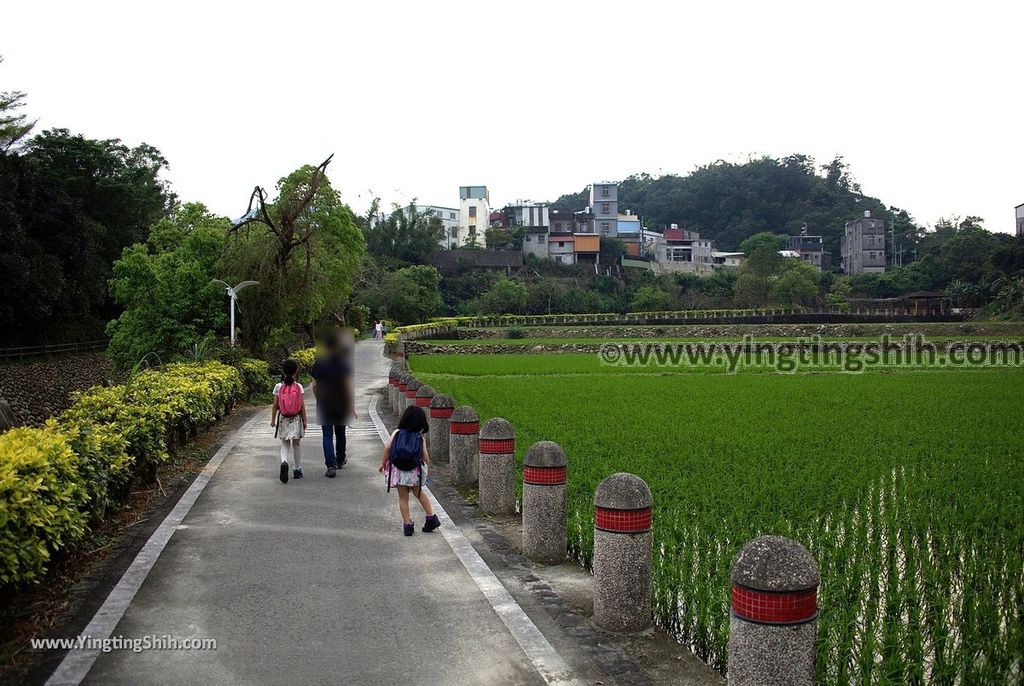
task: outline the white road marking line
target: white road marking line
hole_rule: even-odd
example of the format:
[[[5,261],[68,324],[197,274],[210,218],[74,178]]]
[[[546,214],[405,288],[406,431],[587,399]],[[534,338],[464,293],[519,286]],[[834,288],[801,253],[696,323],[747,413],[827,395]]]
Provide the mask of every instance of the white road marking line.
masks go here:
[[[442,522],[441,533],[496,613],[501,619],[542,678],[549,684],[562,686],[578,683],[569,667],[528,616],[465,537],[430,491],[429,487],[424,487],[435,513]],[[369,407],[369,414],[377,428],[377,432],[382,442],[386,442],[390,436],[377,411],[378,397],[374,396]]]
[[[206,465],[174,507],[149,538],[87,626],[80,635],[88,636],[98,643],[110,637],[168,542],[225,458],[238,442],[239,436],[247,431],[259,420],[266,420],[262,412],[232,434]],[[98,649],[70,650],[46,682],[46,686],[76,686],[84,680],[100,653]]]

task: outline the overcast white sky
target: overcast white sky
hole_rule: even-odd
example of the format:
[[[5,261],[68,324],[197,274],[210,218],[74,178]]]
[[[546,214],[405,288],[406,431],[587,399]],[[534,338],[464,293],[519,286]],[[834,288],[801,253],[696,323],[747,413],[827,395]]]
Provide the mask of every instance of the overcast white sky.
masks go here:
[[[841,153],[866,193],[907,209],[926,225],[946,215],[982,215],[991,230],[1013,231],[1013,206],[1024,202],[1024,5],[1020,2],[735,2],[562,2],[324,2],[15,2],[4,8],[0,28],[0,90],[23,89],[40,126],[153,144],[170,160],[169,178],[182,199],[203,201],[218,213],[240,216],[254,184],[271,185],[289,170],[336,153],[329,174],[347,202],[361,212],[374,194],[391,201],[456,205],[458,185],[486,184],[494,205],[522,198],[547,201],[597,180],[615,180],[635,172],[684,173],[715,159],[744,160],[748,155],[808,153],[823,163]]]

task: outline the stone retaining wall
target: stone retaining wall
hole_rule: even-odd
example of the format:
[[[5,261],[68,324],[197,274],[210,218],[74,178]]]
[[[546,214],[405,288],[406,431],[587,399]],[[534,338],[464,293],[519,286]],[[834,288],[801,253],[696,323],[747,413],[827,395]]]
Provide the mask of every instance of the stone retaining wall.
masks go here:
[[[844,323],[822,324],[751,324],[632,326],[557,326],[523,329],[519,327],[484,329],[461,328],[453,330],[453,335],[440,335],[436,338],[479,339],[508,339],[509,328],[520,328],[527,338],[571,339],[576,338],[618,338],[638,340],[657,338],[741,338],[744,334],[759,337],[808,337],[816,335],[834,338],[890,335],[897,336],[919,333],[927,338],[949,336],[1013,336],[1024,337],[1024,322],[960,322],[956,323]]]
[[[9,403],[18,425],[40,425],[48,418],[61,412],[69,406],[71,393],[105,383],[110,376],[112,365],[104,353],[94,352],[28,359],[0,363],[0,397]]]

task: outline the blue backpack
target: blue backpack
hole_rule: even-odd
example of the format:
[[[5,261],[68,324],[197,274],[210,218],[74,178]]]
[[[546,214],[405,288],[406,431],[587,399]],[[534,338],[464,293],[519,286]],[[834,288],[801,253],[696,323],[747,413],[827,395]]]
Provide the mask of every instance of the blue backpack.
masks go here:
[[[421,456],[423,441],[422,435],[417,432],[399,429],[393,438],[390,449],[390,462],[393,467],[402,471],[411,471],[421,466],[422,462]]]

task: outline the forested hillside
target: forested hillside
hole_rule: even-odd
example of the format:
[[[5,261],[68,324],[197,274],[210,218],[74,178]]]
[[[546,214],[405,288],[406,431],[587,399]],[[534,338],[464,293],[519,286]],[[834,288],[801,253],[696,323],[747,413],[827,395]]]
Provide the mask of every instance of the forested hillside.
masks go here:
[[[806,155],[793,155],[780,159],[762,157],[741,164],[719,161],[704,165],[685,176],[667,175],[655,178],[647,174],[633,175],[620,182],[619,210],[631,210],[642,217],[647,227],[659,230],[674,222],[714,239],[722,250],[737,250],[744,239],[758,232],[797,234],[806,223],[809,232],[825,236],[825,247],[838,261],[840,240],[845,222],[862,215],[865,210],[896,222],[897,244],[905,233],[913,232],[915,228],[908,214],[894,207],[888,207],[879,199],[862,195],[843,160],[838,157],[826,165],[817,166],[814,159]],[[561,196],[553,205],[556,210],[577,210],[588,204],[585,190]]]

